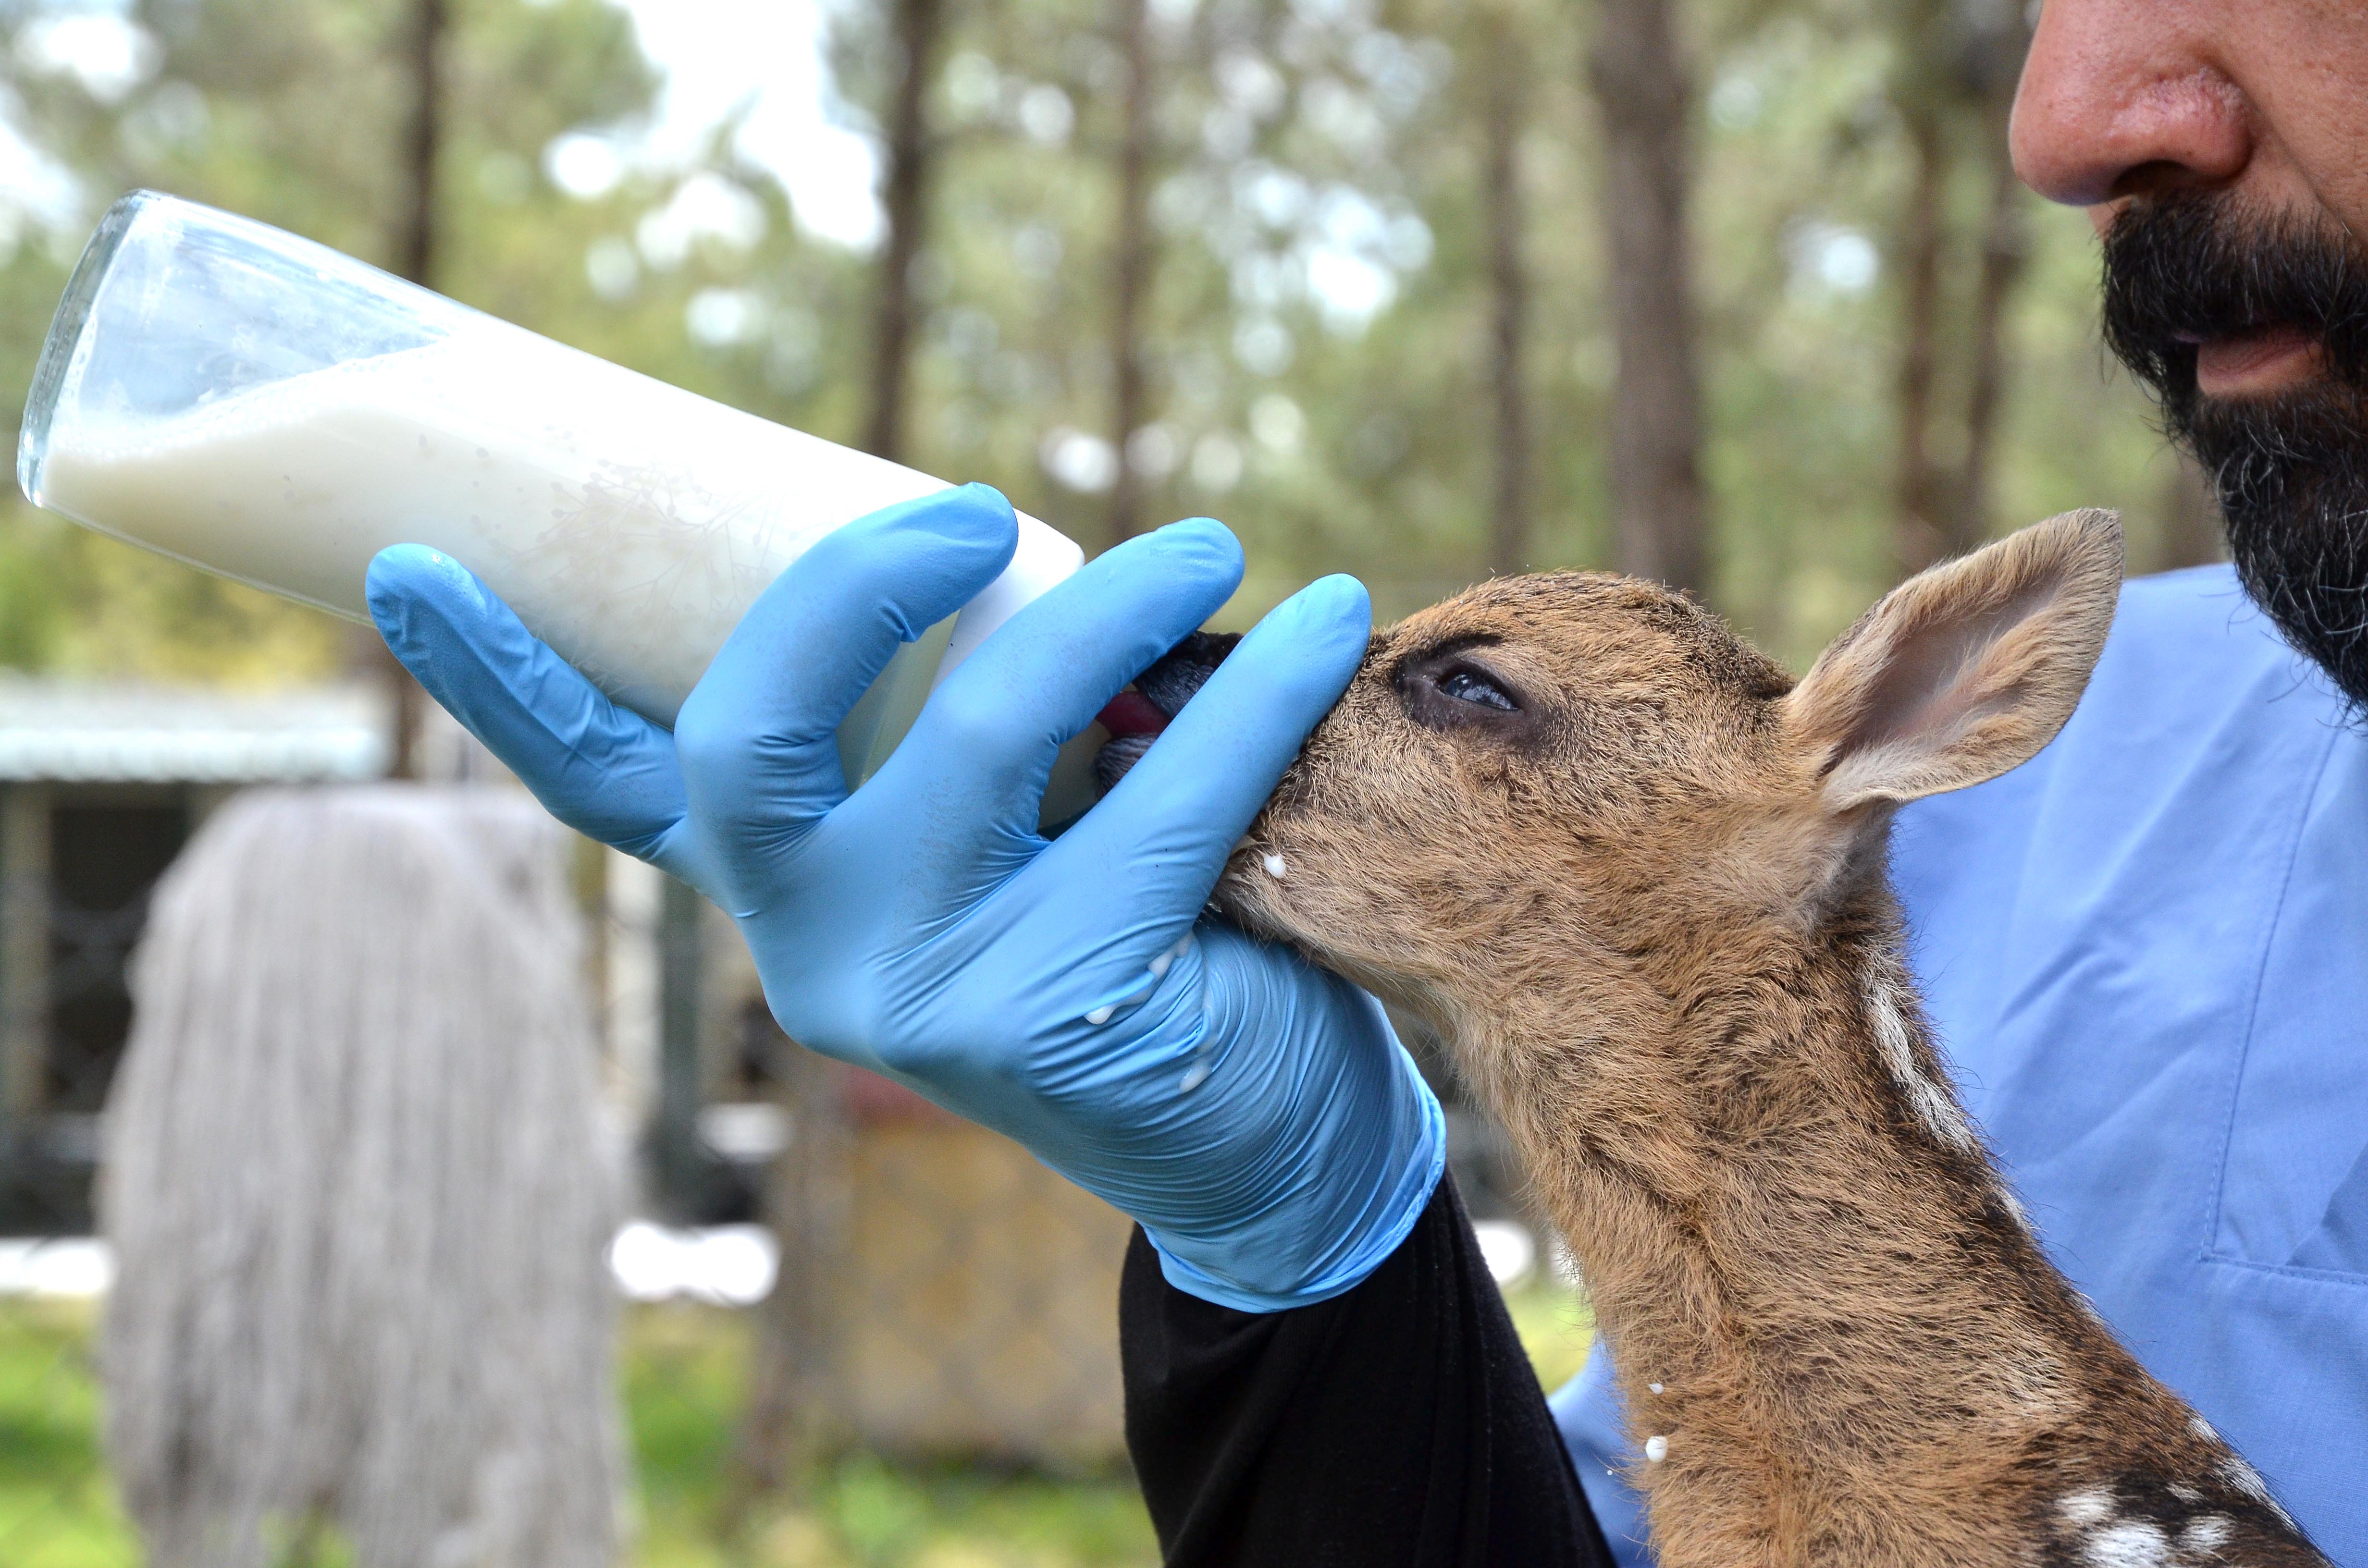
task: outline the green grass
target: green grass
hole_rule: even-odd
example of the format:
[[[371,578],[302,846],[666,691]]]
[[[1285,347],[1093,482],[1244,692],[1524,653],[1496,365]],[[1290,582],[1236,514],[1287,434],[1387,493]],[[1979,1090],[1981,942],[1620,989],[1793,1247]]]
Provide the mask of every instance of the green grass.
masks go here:
[[[1058,1480],[962,1468],[890,1464],[870,1455],[849,1455],[807,1481],[802,1506],[762,1511],[731,1542],[719,1540],[726,1464],[749,1348],[750,1322],[745,1315],[686,1305],[639,1309],[629,1317],[625,1378],[638,1462],[643,1518],[636,1560],[643,1568],[1122,1568],[1157,1562],[1156,1541],[1133,1481],[1124,1475]]]
[[[0,1561],[14,1568],[120,1568],[140,1561],[134,1538],[122,1515],[98,1455],[97,1381],[89,1357],[94,1312],[80,1303],[0,1300]]]
[[[668,1306],[632,1309],[626,1316],[623,1378],[638,1472],[641,1521],[632,1562],[639,1568],[1144,1568],[1158,1560],[1148,1521],[1131,1480],[1122,1474],[1073,1479],[887,1462],[869,1455],[850,1455],[807,1480],[799,1504],[760,1510],[729,1540],[721,1536],[726,1463],[750,1349],[748,1317],[712,1309]],[[91,1353],[95,1312],[82,1304],[0,1300],[0,1563],[9,1568],[137,1568],[142,1556],[106,1474],[98,1447],[98,1396]],[[1591,1330],[1582,1305],[1566,1290],[1533,1285],[1508,1298],[1515,1320],[1549,1390],[1583,1365]]]
[[[1558,1283],[1550,1282],[1541,1270],[1523,1287],[1508,1294],[1507,1301],[1517,1328],[1544,1388],[1550,1394],[1577,1375],[1585,1365],[1594,1336],[1593,1318],[1583,1298]]]

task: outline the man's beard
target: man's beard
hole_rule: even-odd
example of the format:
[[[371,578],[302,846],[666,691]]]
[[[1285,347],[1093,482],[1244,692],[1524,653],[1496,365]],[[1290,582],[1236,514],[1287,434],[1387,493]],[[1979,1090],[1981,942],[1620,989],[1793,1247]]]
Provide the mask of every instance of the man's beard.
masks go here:
[[[2368,710],[2368,252],[2338,226],[2249,215],[2226,196],[2195,192],[2139,200],[2117,220],[2105,240],[2105,334],[2108,346],[2157,395],[2170,434],[2192,451],[2214,481],[2239,581],[2296,650],[2324,669],[2358,710]],[[2320,346],[2326,374],[2311,382],[2266,397],[2205,399],[2197,390],[2196,341],[2291,327]]]

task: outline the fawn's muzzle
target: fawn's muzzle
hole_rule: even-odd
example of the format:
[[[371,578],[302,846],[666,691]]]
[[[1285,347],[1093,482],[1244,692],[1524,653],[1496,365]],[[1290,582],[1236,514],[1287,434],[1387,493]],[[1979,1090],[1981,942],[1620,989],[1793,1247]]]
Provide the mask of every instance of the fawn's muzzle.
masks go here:
[[[1215,634],[1195,631],[1159,658],[1103,710],[1097,720],[1113,737],[1096,754],[1095,771],[1099,790],[1107,794],[1146,752],[1159,733],[1172,721],[1239,642],[1239,634]]]

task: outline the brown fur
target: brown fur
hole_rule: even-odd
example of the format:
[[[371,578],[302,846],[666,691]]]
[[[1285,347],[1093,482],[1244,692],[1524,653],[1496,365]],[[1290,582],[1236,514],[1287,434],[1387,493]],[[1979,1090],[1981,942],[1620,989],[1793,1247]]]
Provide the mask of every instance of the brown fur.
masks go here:
[[[1991,778],[2044,746],[2075,706],[2109,627],[2122,564],[2118,521],[2094,511],[2060,517],[1904,585],[1833,645],[1799,686],[1691,602],[1651,585],[1595,574],[1497,579],[1377,635],[1360,672],[1236,853],[1219,892],[1231,914],[1436,1022],[1471,1083],[1504,1122],[1581,1266],[1639,1439],[1665,1437],[1667,1458],[1635,1467],[1664,1568],[1848,1565],[2322,1563],[2238,1459],[2129,1355],[2045,1259],[1955,1101],[1909,983],[1884,860],[1896,802]],[[1508,713],[1448,695],[1460,675],[1493,682],[1519,704]]]

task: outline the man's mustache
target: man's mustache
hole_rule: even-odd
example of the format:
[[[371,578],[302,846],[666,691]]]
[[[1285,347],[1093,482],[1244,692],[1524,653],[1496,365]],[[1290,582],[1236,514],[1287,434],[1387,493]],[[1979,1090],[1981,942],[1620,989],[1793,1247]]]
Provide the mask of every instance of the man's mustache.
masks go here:
[[[2160,397],[2176,428],[2195,411],[2197,343],[2276,328],[2291,328],[2320,342],[2331,374],[2356,389],[2368,390],[2368,249],[2328,216],[2262,212],[2224,193],[2188,192],[2134,200],[2109,230],[2104,240],[2104,334],[2109,348]]]

